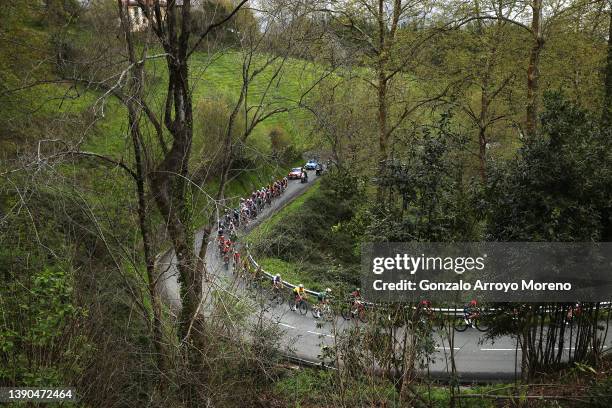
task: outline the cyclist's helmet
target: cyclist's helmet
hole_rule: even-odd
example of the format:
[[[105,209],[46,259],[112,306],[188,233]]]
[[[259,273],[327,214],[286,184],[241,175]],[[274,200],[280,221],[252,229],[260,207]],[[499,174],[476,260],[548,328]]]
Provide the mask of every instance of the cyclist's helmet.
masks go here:
[[[477,305],[477,301],[475,300],[471,300],[469,303],[470,306],[475,306]]]
[[[299,284],[299,288],[304,288],[304,285],[303,284]]]
[[[279,279],[280,279],[281,275],[280,274],[276,274],[275,277]]]
[[[331,293],[332,289],[331,291],[331,288],[327,288],[326,291],[326,293]]]

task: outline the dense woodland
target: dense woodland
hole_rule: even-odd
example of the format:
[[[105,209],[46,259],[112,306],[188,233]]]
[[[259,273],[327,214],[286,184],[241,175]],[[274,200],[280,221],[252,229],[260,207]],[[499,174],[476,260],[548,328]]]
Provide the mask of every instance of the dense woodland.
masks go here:
[[[216,319],[204,319],[199,312],[206,245],[195,251],[195,231],[214,229],[218,213],[241,197],[314,154],[332,163],[325,177],[274,222],[246,237],[267,270],[282,272],[319,290],[331,285],[337,293],[359,283],[360,245],[364,242],[422,241],[427,242],[510,241],[612,242],[612,4],[606,0],[480,0],[466,1],[360,0],[340,2],[265,0],[255,3],[244,1],[0,0],[0,386],[75,386],[82,397],[78,406],[105,407],[254,406],[494,406],[497,402],[458,398],[458,381],[433,389],[414,375],[432,353],[431,327],[417,324],[402,305],[391,306],[369,325],[342,335],[324,358],[344,362],[340,370],[289,370],[278,352],[278,328],[264,320],[236,319],[242,303],[226,300]],[[558,381],[542,375],[566,372],[567,390],[586,399],[570,402],[502,399],[500,403],[550,406],[610,406],[610,365],[599,338],[610,310],[600,304],[584,305],[584,317],[577,323],[576,351],[568,363],[553,351],[562,339],[568,305],[548,304],[546,314],[536,307],[521,309],[519,320],[498,319],[488,336],[515,335],[522,351],[522,379],[510,394],[530,395],[529,383]],[[174,314],[160,297],[156,256],[169,248],[176,252],[182,310]],[[418,336],[398,351],[382,347],[396,329],[411,324]],[[373,357],[381,363],[382,376],[368,371]],[[538,327],[549,328],[544,351]],[[501,310],[517,310],[517,305],[502,305]]]

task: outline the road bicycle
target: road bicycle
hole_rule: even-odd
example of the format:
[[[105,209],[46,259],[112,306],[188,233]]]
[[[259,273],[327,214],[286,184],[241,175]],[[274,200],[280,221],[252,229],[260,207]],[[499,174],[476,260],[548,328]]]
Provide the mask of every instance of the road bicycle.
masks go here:
[[[349,299],[343,307],[341,311],[342,317],[346,320],[350,320],[353,318],[358,318],[362,323],[367,323],[367,317],[366,308],[365,304],[361,301]]]
[[[306,315],[308,313],[309,305],[308,307],[308,302],[302,297],[299,299],[296,304],[295,298],[293,298],[289,300],[289,304],[290,310],[297,312],[298,312],[302,315]],[[294,311],[294,307],[296,308]]]
[[[332,321],[334,318],[334,314],[330,304],[328,303],[322,304],[318,303],[313,305],[311,309],[312,315],[315,318],[322,318],[327,321]]]
[[[488,331],[488,327],[482,318],[482,314],[480,310],[473,312],[470,316],[457,316],[455,322],[454,329],[459,332],[463,332],[470,328],[474,328],[481,332],[485,332]]]

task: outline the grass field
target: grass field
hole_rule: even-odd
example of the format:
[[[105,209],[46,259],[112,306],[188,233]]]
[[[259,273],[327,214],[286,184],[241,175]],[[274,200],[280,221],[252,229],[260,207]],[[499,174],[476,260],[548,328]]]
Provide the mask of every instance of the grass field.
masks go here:
[[[190,66],[192,79],[194,111],[202,100],[215,100],[222,99],[233,105],[240,93],[242,61],[240,52],[228,52],[223,54],[212,55],[204,53],[194,54]],[[281,74],[267,91],[264,103],[272,108],[283,107],[293,108],[297,99],[310,87],[315,79],[317,68],[308,63],[295,60],[286,63]],[[268,135],[272,127],[280,127],[288,134],[296,151],[302,151],[309,147],[308,115],[303,109],[293,109],[288,112],[272,116],[257,126],[249,138],[249,145],[252,151],[267,153],[271,150]],[[94,151],[120,153],[127,147],[123,136],[126,130],[124,109],[117,105],[117,101],[109,100],[105,107],[105,117],[96,124],[99,134],[89,138],[86,146]],[[160,113],[166,86],[164,61],[156,60],[148,65],[147,70],[151,83],[146,100]],[[266,90],[274,68],[270,67],[254,80],[249,90],[248,101],[250,105],[258,103]],[[93,105],[95,98],[87,96],[70,101],[66,105],[66,110],[81,110]],[[202,124],[195,113],[193,152],[200,152],[204,142],[202,138]]]
[[[128,136],[126,108],[112,96],[103,97],[102,93],[94,90],[73,87],[69,84],[56,83],[33,87],[20,94],[24,107],[20,110],[11,105],[12,112],[6,113],[14,116],[15,121],[23,124],[18,132],[32,140],[53,139],[71,140],[79,144],[81,149],[105,155],[127,163],[131,163],[131,140]],[[251,164],[233,176],[226,190],[226,197],[239,197],[285,173],[285,169],[267,159],[271,147],[269,133],[272,128],[279,127],[285,131],[295,151],[302,152],[310,147],[308,115],[302,108],[273,116],[258,125],[248,139],[246,152],[252,156]],[[203,100],[215,101],[221,98],[231,105],[238,97],[241,85],[242,55],[236,51],[213,55],[200,52],[193,55],[190,66],[194,111]],[[259,102],[262,94],[266,92],[265,103],[273,107],[286,106],[296,106],[293,102],[310,86],[315,77],[317,68],[308,62],[290,60],[285,62],[281,75],[275,80],[270,88],[266,90],[274,67],[262,72],[251,85],[248,98],[250,104]],[[166,90],[165,62],[160,58],[147,63],[147,75],[149,83],[145,91],[147,101],[155,111],[161,114]],[[194,138],[190,165],[194,170],[212,150],[218,150],[218,146],[207,145],[204,139],[201,118],[194,112]],[[15,144],[8,138],[3,143],[6,155],[18,150],[21,135],[13,134]],[[211,194],[216,193],[217,183],[214,179],[208,181],[204,187]],[[104,174],[91,167],[86,177],[95,180]],[[143,120],[145,138],[154,136]],[[255,58],[254,65],[258,66],[263,60],[263,56]]]
[[[69,84],[56,83],[34,87],[20,93],[23,103],[21,109],[11,105],[3,114],[12,117],[15,122],[23,123],[23,133],[35,139],[47,139],[49,133],[64,132],[82,138],[82,149],[113,156],[129,158],[130,141],[127,137],[126,110],[113,96],[103,98],[100,92],[73,87]],[[251,134],[248,143],[250,152],[270,153],[269,131],[275,127],[282,128],[289,137],[294,149],[301,152],[310,147],[309,136],[308,115],[305,110],[296,108],[296,102],[315,80],[320,68],[308,62],[290,60],[285,62],[281,73],[267,90],[274,67],[267,68],[251,84],[247,98],[249,105],[258,104],[262,95],[267,93],[263,103],[269,109],[284,107],[291,111],[277,114],[260,123]],[[241,85],[242,55],[236,51],[213,55],[200,52],[192,57],[190,68],[194,110],[202,100],[214,101],[222,99],[232,106],[238,98]],[[145,97],[154,111],[161,115],[166,87],[165,62],[158,58],[147,63],[147,78],[149,82],[145,91]],[[195,111],[193,153],[201,152],[204,144],[202,126]],[[254,66],[260,66],[264,56],[254,59]],[[197,165],[198,158],[194,156],[193,165]]]

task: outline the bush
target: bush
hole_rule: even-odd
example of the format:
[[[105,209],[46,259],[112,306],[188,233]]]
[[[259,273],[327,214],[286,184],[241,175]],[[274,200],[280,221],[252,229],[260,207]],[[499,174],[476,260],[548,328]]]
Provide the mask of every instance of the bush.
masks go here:
[[[277,161],[284,164],[289,164],[294,162],[301,157],[291,142],[291,138],[282,127],[275,126],[269,133],[272,157]]]
[[[258,257],[278,258],[292,265],[298,265],[303,274],[302,279],[306,281],[315,281],[322,285],[318,289],[343,283],[358,284],[359,259],[353,250],[353,238],[341,228],[335,228],[340,223],[346,222],[352,218],[359,197],[358,182],[346,180],[347,176],[333,172],[321,179],[319,188],[311,192],[300,206],[287,208],[291,210],[283,212],[281,221],[277,222],[271,221],[272,227],[254,243],[253,249]]]

